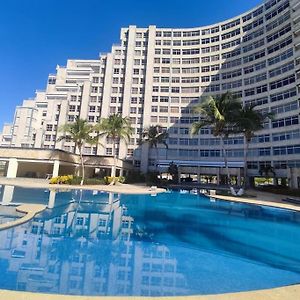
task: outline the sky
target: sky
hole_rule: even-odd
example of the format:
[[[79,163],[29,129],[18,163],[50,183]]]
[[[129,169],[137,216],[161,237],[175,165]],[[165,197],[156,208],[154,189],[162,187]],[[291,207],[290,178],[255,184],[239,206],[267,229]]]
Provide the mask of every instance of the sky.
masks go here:
[[[15,107],[22,104],[22,100],[34,97],[35,91],[45,89],[49,73],[55,73],[56,65],[66,65],[67,59],[97,59],[100,53],[110,52],[112,44],[118,43],[120,39],[120,28],[132,25],[139,27],[147,27],[151,25],[170,28],[185,28],[209,25],[238,15],[262,3],[262,0],[192,0],[188,1],[174,0],[85,0],[7,0],[1,2],[0,17],[0,57],[1,61],[0,74],[0,133],[4,122],[12,122]]]

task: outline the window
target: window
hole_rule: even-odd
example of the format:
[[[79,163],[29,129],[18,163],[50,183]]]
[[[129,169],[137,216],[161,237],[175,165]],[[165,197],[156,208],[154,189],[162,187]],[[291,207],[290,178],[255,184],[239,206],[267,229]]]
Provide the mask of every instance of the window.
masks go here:
[[[48,84],[53,85],[56,83],[56,78],[54,77],[49,77],[48,82]]]
[[[240,39],[236,39],[236,40],[230,42],[224,43],[222,45],[222,49],[225,49],[237,46],[238,45],[240,45],[241,41]]]
[[[264,29],[262,28],[260,29],[259,29],[249,34],[245,35],[244,35],[242,39],[244,43],[258,37],[262,36],[264,33]]]
[[[282,41],[274,45],[271,45],[271,46],[267,48],[268,54],[270,54],[279,50],[291,44],[293,41],[291,36],[289,36],[289,37]]]
[[[271,90],[279,88],[290,84],[295,82],[296,78],[295,80],[295,75],[292,75],[290,76],[280,80],[274,81],[276,82],[271,82],[270,84],[270,88]]]
[[[271,102],[275,102],[290,98],[296,96],[297,94],[296,88],[291,89],[287,90],[286,91],[275,94],[272,94],[270,97]]]
[[[287,146],[273,147],[273,155],[287,155],[300,154],[300,145],[293,145],[291,146]]]
[[[234,30],[228,33],[224,34],[222,34],[222,40],[228,39],[235,36],[240,34],[240,29],[235,29],[237,30]]]
[[[198,45],[200,44],[200,40],[198,39],[196,40],[184,40],[182,43],[183,46]]]
[[[290,19],[290,13],[288,10],[288,12],[278,18],[274,21],[268,24],[267,25],[266,27],[267,31],[270,31],[279,26],[286,21]]]
[[[291,30],[291,25],[289,24],[287,25],[278,31],[272,34],[267,36],[267,42],[270,43],[273,41],[274,41],[280,37],[288,32],[292,31]]]
[[[290,63],[284,65],[280,67],[274,69],[269,72],[269,76],[272,77],[274,77],[282,74],[294,69],[294,62],[290,62]]]
[[[226,30],[236,26],[240,24],[240,19],[236,19],[238,20],[235,20],[231,22],[225,24],[221,26],[222,31],[223,30]]]
[[[287,59],[293,56],[293,49],[291,48],[287,50],[276,56],[272,58],[268,59],[268,63],[270,66]]]
[[[299,124],[299,121],[298,116],[291,116],[293,117],[289,117],[277,120],[272,121],[272,128],[275,128],[288,126],[295,125]]]
[[[253,22],[247,25],[243,26],[243,31],[245,32],[257,27],[258,26],[262,24],[263,24],[263,18],[259,18],[261,19],[256,20]]]
[[[277,8],[270,12],[266,14],[266,20],[269,20],[276,16],[289,7],[289,1],[286,1]]]

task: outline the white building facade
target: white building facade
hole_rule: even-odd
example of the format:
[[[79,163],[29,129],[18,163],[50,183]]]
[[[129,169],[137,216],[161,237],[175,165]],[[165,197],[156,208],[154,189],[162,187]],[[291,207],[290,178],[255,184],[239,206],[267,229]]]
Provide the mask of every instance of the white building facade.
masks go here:
[[[248,159],[249,173],[254,176],[259,174],[259,170],[267,166],[273,166],[278,177],[287,177],[290,170],[300,168],[299,84],[300,80],[300,3],[296,0],[271,0],[237,17],[209,26],[188,29],[162,28],[151,26],[144,28],[133,26],[121,29],[121,44],[112,46],[112,51],[95,60],[69,60],[66,67],[57,66],[56,74],[49,75],[46,91],[37,91],[35,99],[26,100],[16,110],[13,123],[4,127],[0,142],[1,146],[58,149],[74,152],[74,145],[71,141],[56,142],[59,135],[58,128],[65,123],[74,121],[76,117],[86,119],[92,124],[96,124],[98,120],[117,112],[130,118],[135,131],[128,145],[121,142],[118,146],[119,158],[132,160],[134,165],[143,172],[155,167],[157,161],[162,167],[172,161],[188,166],[196,166],[205,168],[221,166],[223,161],[220,140],[212,135],[209,128],[203,128],[198,136],[190,137],[190,125],[200,117],[193,113],[192,107],[202,96],[220,94],[230,91],[241,98],[244,104],[256,104],[259,111],[275,113],[274,120],[268,120],[263,129],[252,139]],[[140,146],[139,142],[143,128],[159,124],[169,133],[167,150],[162,144],[156,157],[156,151],[149,150],[146,145]],[[243,160],[244,139],[240,136],[227,138],[226,144],[229,161],[233,166],[239,166]],[[112,144],[110,140],[105,140],[105,147],[86,145],[84,150],[85,154],[112,155]]]

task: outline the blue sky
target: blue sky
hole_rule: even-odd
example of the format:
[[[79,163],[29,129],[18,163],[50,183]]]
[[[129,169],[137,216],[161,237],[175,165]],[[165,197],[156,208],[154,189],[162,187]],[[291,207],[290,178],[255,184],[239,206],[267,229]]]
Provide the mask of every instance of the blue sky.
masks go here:
[[[15,106],[21,104],[23,99],[33,97],[36,89],[45,89],[48,73],[55,73],[56,64],[65,65],[68,58],[94,59],[98,57],[99,52],[110,52],[111,44],[119,42],[120,28],[135,24],[139,27],[146,27],[150,25],[157,25],[157,27],[192,27],[212,24],[234,16],[246,11],[262,3],[262,0],[211,0],[207,1],[195,0],[186,1],[178,0],[122,0],[50,0],[7,0],[1,2],[0,19],[0,57],[1,61],[0,76],[0,132],[3,122],[12,122]]]

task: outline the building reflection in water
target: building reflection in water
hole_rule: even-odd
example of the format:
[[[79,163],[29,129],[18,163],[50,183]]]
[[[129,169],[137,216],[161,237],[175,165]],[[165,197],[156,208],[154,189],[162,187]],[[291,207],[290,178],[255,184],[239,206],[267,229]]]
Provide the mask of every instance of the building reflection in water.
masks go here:
[[[105,194],[106,200],[101,194],[103,202],[94,203],[80,199],[80,195],[76,195],[76,201],[67,205],[55,206],[55,192],[51,191],[49,195],[50,208],[37,217],[33,221],[12,229],[0,232],[0,267],[2,274],[0,281],[1,288],[27,291],[66,294],[89,295],[176,295],[188,293],[184,275],[177,271],[177,262],[166,246],[150,243],[141,243],[144,233],[139,229],[137,235],[134,229],[134,219],[129,215],[126,207],[121,205],[118,195],[113,193]],[[7,215],[7,220],[12,218],[12,210]],[[1,210],[6,209],[2,205]]]

